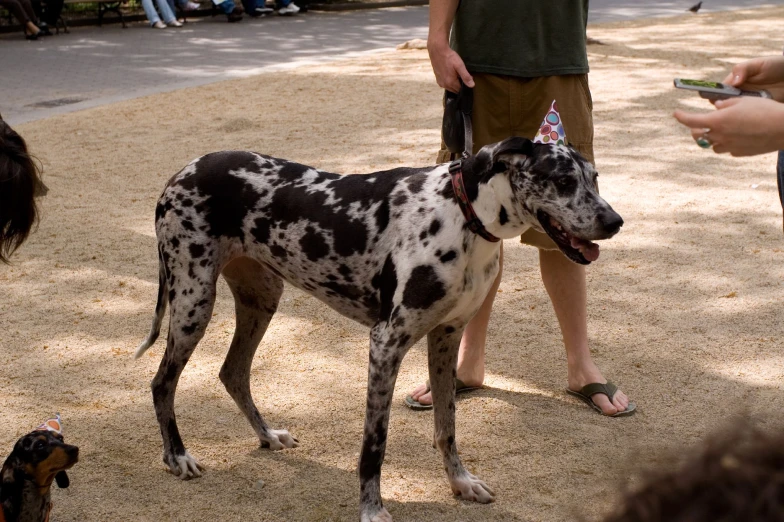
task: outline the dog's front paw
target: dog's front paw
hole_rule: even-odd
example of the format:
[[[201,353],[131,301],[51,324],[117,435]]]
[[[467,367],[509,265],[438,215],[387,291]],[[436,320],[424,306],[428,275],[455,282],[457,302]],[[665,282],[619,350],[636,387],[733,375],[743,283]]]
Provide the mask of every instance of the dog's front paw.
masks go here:
[[[495,501],[495,494],[485,482],[470,473],[466,473],[451,480],[451,488],[454,495],[464,500],[477,502],[485,504]]]
[[[269,430],[269,435],[261,440],[261,447],[273,450],[279,450],[289,448],[294,448],[299,445],[299,441],[295,438],[286,430]]]
[[[193,478],[198,478],[202,476],[203,467],[199,464],[197,460],[186,451],[183,455],[164,455],[164,462],[169,468],[170,472],[182,480],[187,480]]]
[[[363,510],[361,517],[361,522],[393,522],[392,517],[386,509],[382,507],[379,511],[376,511],[372,513]]]

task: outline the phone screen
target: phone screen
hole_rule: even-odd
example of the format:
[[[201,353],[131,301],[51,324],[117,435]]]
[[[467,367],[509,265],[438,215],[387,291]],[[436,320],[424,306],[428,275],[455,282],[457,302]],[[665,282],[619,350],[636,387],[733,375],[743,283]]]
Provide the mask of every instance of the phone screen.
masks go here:
[[[715,89],[722,89],[725,87],[722,83],[697,80],[681,79],[680,82],[683,85],[697,87],[701,87]]]

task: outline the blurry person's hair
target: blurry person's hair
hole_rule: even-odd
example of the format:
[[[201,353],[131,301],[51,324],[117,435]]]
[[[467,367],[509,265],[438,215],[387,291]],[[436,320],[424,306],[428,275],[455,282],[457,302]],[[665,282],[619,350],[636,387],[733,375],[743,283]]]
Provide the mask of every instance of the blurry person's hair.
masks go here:
[[[763,430],[747,417],[710,436],[696,449],[677,464],[665,469],[645,472],[635,487],[625,493],[619,506],[604,522],[784,522],[784,430],[780,429],[773,432]]]
[[[0,115],[0,262],[7,263],[11,254],[25,241],[38,220],[40,214],[34,197],[44,195],[48,190],[42,181],[39,168],[29,153],[24,139],[1,119]]]

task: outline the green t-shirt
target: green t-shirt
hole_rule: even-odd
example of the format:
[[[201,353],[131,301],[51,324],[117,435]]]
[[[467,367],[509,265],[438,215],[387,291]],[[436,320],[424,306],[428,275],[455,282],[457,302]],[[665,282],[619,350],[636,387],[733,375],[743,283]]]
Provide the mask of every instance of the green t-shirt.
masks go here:
[[[470,72],[508,75],[522,77],[532,77],[587,73],[589,69],[586,48],[586,29],[589,0],[460,0],[451,33],[451,46],[462,58]]]

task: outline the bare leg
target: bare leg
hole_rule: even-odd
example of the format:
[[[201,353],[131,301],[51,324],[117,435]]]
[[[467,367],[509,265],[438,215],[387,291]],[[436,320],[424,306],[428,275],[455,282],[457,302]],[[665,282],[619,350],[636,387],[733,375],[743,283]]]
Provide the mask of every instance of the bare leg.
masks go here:
[[[567,380],[569,389],[576,391],[592,382],[606,383],[605,379],[591,357],[588,345],[585,268],[570,261],[558,251],[540,250],[540,268],[544,285],[548,292],[561,328],[567,355]],[[501,278],[501,270],[481,308],[467,326],[461,341],[457,366],[457,377],[470,386],[480,386],[484,380],[486,334],[493,303]],[[625,410],[629,403],[628,397],[619,389],[611,403],[606,396],[598,394],[591,399],[608,415]],[[423,404],[432,404],[432,396],[423,383],[412,392],[412,397]],[[503,253],[502,249],[500,263],[502,267]]]
[[[457,377],[469,386],[481,386],[484,380],[485,364],[485,351],[487,331],[494,301],[501,282],[503,265],[503,245],[501,245],[499,261],[499,271],[481,307],[467,325],[464,331],[460,344],[457,362]],[[413,398],[423,404],[433,404],[432,396],[425,384],[420,384],[411,394]]]
[[[540,266],[543,282],[552,302],[562,333],[567,355],[567,372],[569,389],[577,391],[587,384],[595,382],[603,383],[607,382],[592,359],[588,346],[587,323],[587,305],[585,267],[571,262],[559,251],[540,250]],[[609,415],[625,410],[629,403],[628,397],[620,390],[615,394],[612,404],[604,394],[593,395],[592,399],[602,410],[604,414]]]

